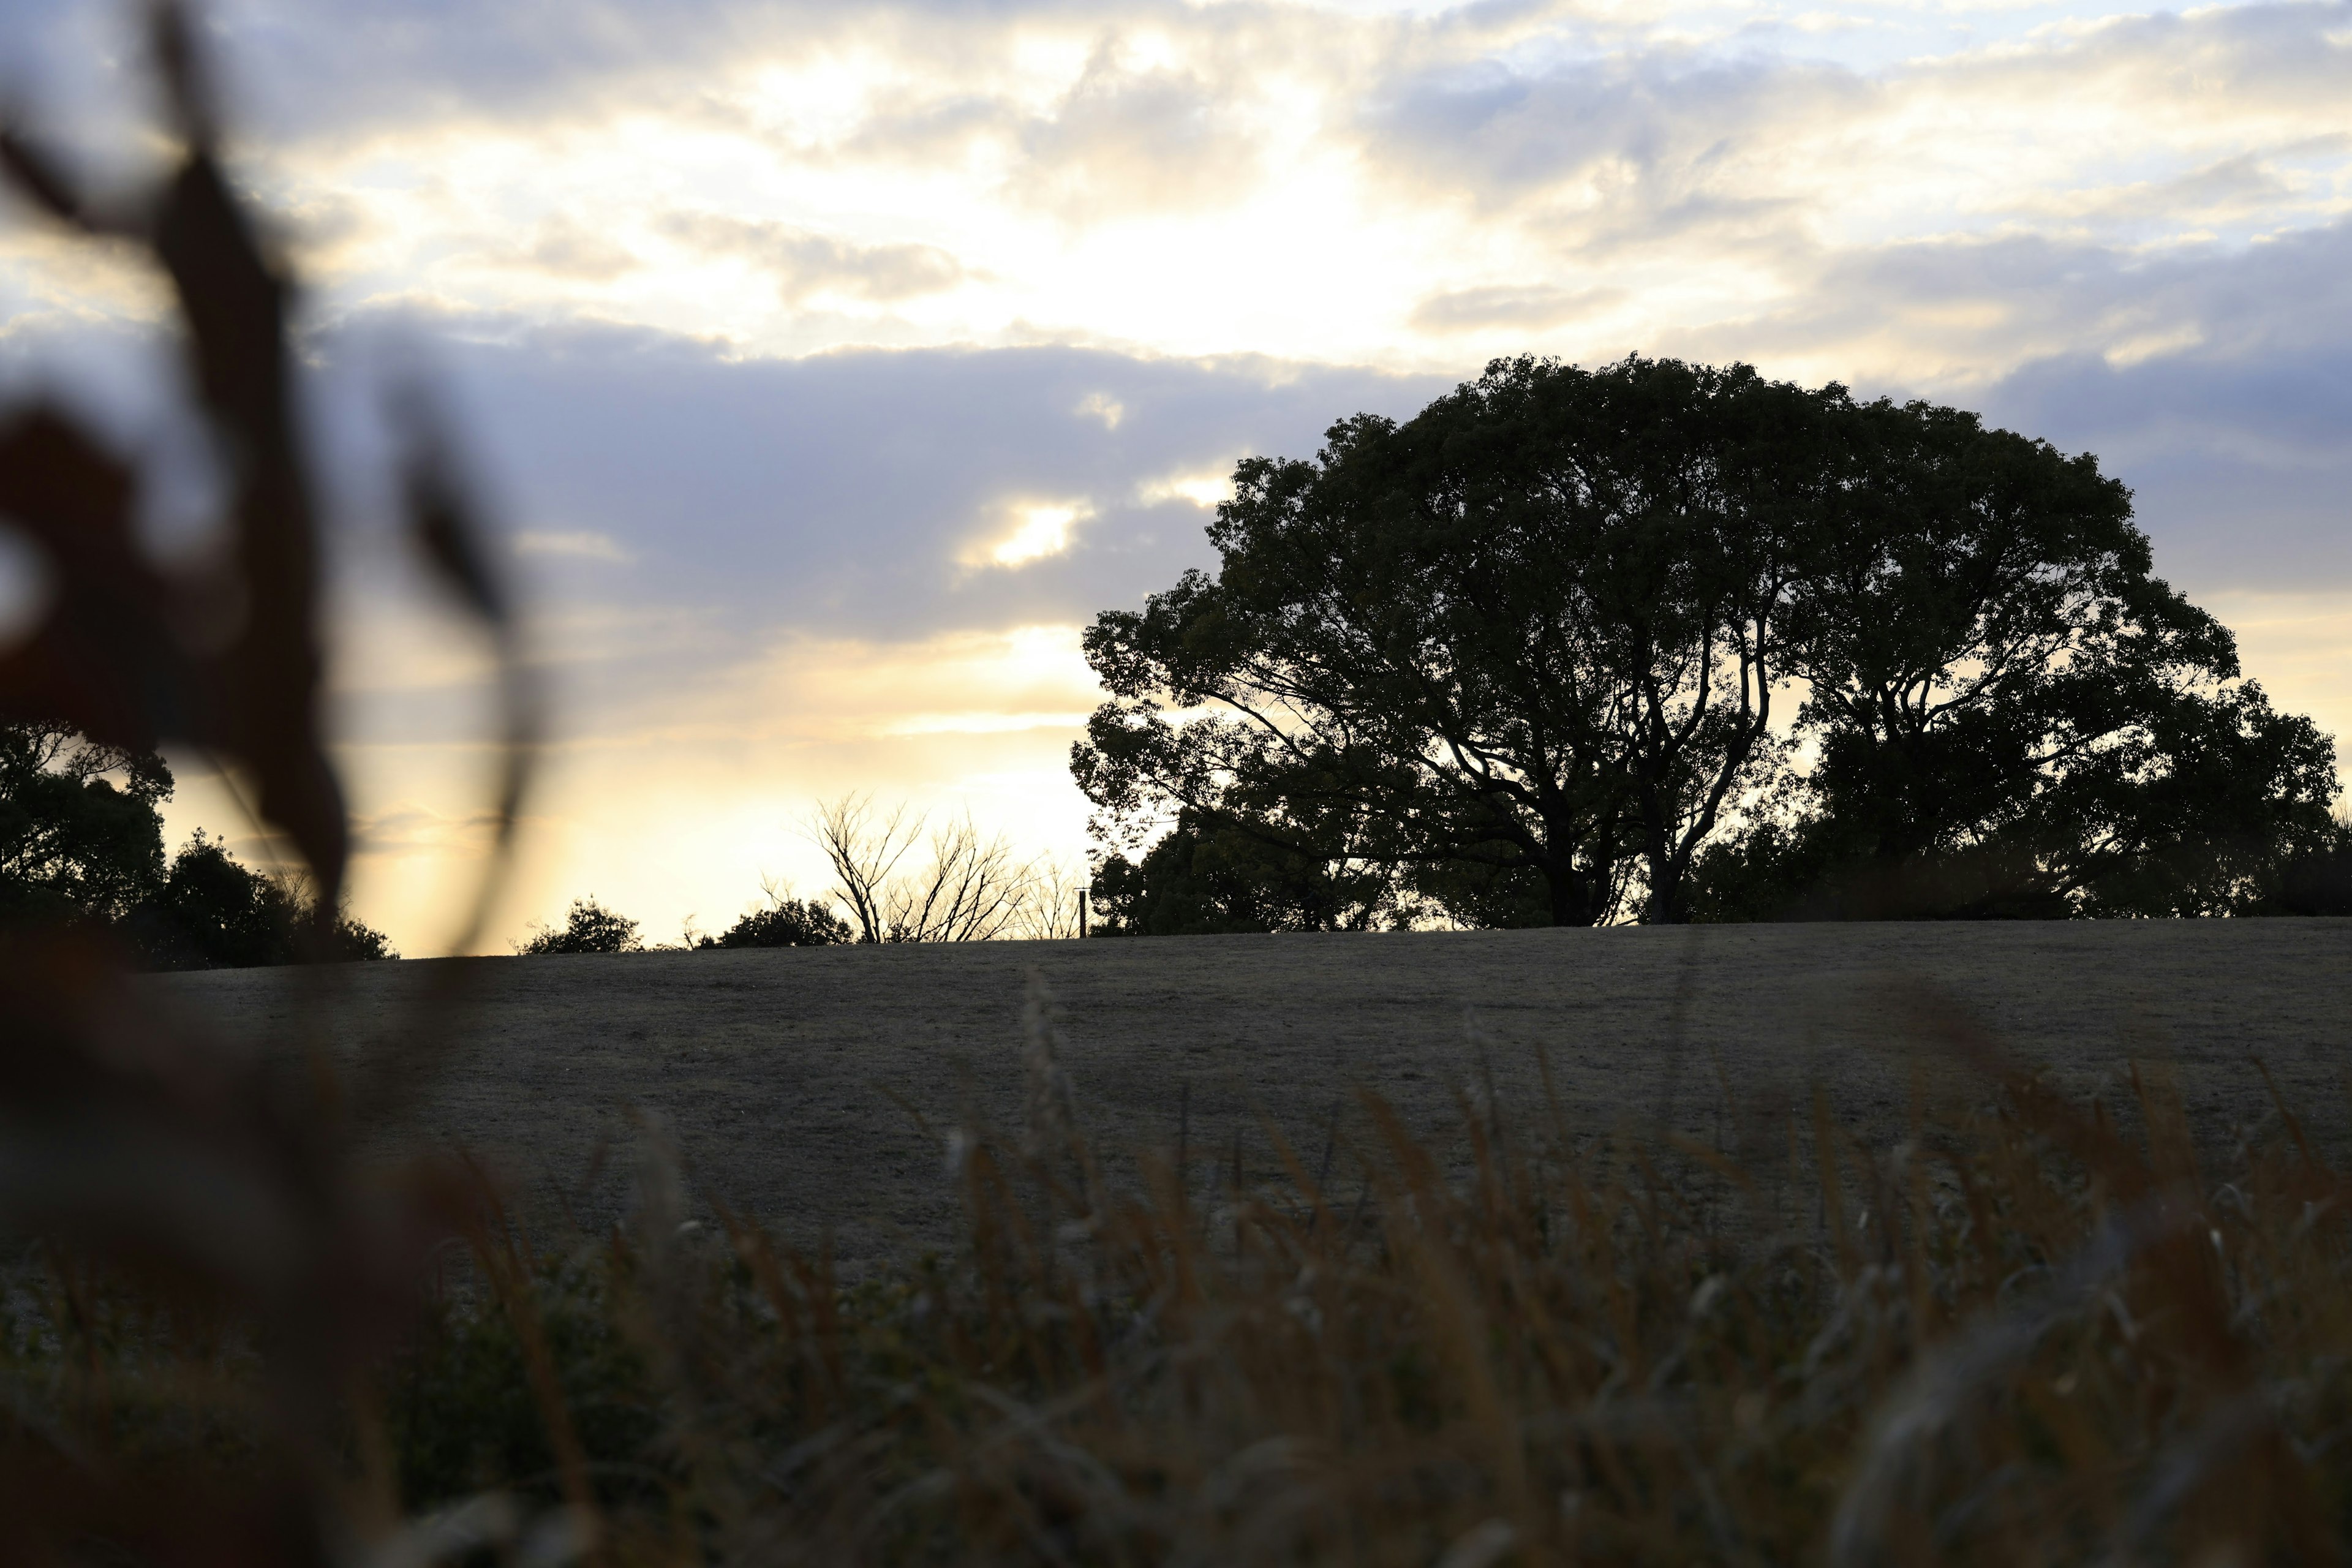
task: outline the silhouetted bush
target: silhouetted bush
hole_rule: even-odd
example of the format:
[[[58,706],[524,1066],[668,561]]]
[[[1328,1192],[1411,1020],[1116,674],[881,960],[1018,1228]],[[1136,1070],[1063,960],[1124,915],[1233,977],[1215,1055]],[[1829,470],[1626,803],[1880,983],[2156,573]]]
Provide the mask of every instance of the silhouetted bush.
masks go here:
[[[698,949],[767,948],[841,944],[854,941],[854,933],[846,922],[826,907],[814,900],[777,899],[765,908],[750,911],[718,937],[703,936],[694,945]]]
[[[516,952],[524,955],[629,952],[644,951],[637,922],[603,907],[592,897],[575,900],[571,906],[563,928],[536,927],[532,937],[516,946]]]
[[[351,962],[397,958],[384,934],[347,915],[317,928],[313,903],[296,885],[243,866],[231,856],[224,843],[198,830],[173,858],[160,889],[131,912],[123,926],[132,946],[151,966],[166,970],[247,967],[305,962]]]

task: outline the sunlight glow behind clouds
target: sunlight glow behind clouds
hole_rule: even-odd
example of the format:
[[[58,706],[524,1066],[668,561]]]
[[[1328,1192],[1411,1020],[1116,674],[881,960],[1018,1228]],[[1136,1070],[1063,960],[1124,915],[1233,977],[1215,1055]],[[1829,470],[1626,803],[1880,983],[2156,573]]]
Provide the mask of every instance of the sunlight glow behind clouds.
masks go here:
[[[1071,529],[1088,510],[1079,504],[1027,504],[1012,509],[1020,521],[1015,530],[996,542],[988,552],[987,561],[998,566],[1017,567],[1045,557],[1062,553],[1069,548]]]
[[[1244,452],[1308,456],[1325,425],[1363,408],[1400,416],[1497,353],[1748,358],[1771,374],[1955,400],[2105,460],[2135,487],[2164,572],[2203,601],[2244,611],[2248,662],[2283,701],[2352,729],[2328,660],[2352,605],[2344,502],[2352,460],[2352,32],[2340,5],[2276,4],[2126,14],[2081,4],[1609,0],[1510,5],[1288,3],[957,5],[600,0],[559,13],[526,0],[220,0],[220,37],[257,135],[241,172],[284,218],[325,343],[345,328],[442,333],[487,465],[502,474],[572,735],[525,918],[545,918],[590,885],[667,922],[743,869],[725,833],[795,855],[769,827],[835,787],[986,795],[1041,839],[1074,850],[1084,811],[1055,761],[1091,700],[1074,627],[1208,561],[1199,531]],[[463,852],[463,742],[434,711],[468,668],[420,622],[360,617],[351,736],[385,867]],[[14,221],[0,226],[0,369],[22,380],[37,344],[157,320],[154,280]],[[135,75],[102,6],[28,0],[11,16],[82,157],[119,174],[152,154],[122,121]],[[362,871],[363,910],[404,937],[410,882]],[[630,803],[695,816],[654,856],[622,827]],[[1034,670],[1008,650],[1036,626],[1062,628]]]

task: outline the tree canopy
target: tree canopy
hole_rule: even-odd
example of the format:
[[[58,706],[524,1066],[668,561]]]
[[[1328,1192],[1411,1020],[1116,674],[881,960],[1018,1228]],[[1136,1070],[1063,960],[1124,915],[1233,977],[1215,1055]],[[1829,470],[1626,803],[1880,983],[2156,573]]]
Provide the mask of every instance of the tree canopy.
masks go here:
[[[0,723],[0,921],[117,923],[155,891],[166,878],[159,802],[170,796],[174,782],[162,757],[93,744],[67,725],[34,723]]]
[[[1326,860],[1277,846],[1240,828],[1188,811],[1137,863],[1116,858],[1104,864],[1093,884],[1097,935],[1175,935],[1367,929],[1395,914],[1394,879],[1377,869],[1337,868]]]
[[[166,861],[160,805],[173,795],[173,778],[161,756],[97,744],[70,727],[55,722],[0,723],[0,924],[69,925],[111,931],[141,963],[158,968],[224,967],[394,957],[384,935],[345,915],[320,921],[303,887],[238,864],[223,843],[199,831]]]
[[[1500,362],[1403,424],[1364,415],[1335,424],[1314,460],[1247,458],[1209,531],[1222,565],[1096,621],[1084,647],[1109,693],[1072,759],[1108,847],[1131,850],[1164,825],[1191,865],[1205,843],[1250,841],[1276,880],[1312,865],[1354,892],[1350,920],[1436,915],[1476,925],[1762,917],[1792,913],[2192,913],[2259,907],[2288,861],[2332,843],[2333,756],[2327,739],[2241,680],[2230,633],[2158,579],[2125,489],[2095,463],[1927,403],[1858,402],[1839,385],[1805,390],[1754,373],[1637,358],[1591,370],[1528,359]],[[1104,867],[1111,887],[1149,875],[1120,856]]]

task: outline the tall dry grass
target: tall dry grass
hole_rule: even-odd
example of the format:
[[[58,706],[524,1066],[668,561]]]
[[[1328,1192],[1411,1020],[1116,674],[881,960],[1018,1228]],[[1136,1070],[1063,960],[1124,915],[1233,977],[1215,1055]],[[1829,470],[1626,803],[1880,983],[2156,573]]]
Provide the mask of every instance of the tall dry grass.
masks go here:
[[[1032,999],[1025,1128],[947,1131],[944,1174],[964,1195],[961,1244],[855,1284],[744,1218],[698,1225],[655,1128],[629,1222],[542,1251],[478,1182],[462,1258],[415,1331],[344,1398],[338,1473],[383,1522],[367,1562],[1259,1563],[2330,1563],[2352,1531],[2352,1252],[2345,1181],[2290,1112],[2208,1170],[2164,1077],[2136,1075],[2126,1107],[2072,1103],[1948,1023],[1942,1046],[1974,1058],[1973,1089],[1942,1098],[1923,1085],[1905,1142],[1873,1150],[1843,1134],[1822,1100],[1748,1118],[1725,1147],[1663,1134],[1579,1139],[1555,1109],[1520,1117],[1465,1094],[1458,1151],[1418,1141],[1376,1096],[1361,1101],[1366,1136],[1299,1151],[1266,1129],[1285,1179],[1237,1186],[1225,1159],[1146,1158],[1133,1187],[1111,1187],[1082,1131],[1042,996]],[[263,1448],[240,1427],[254,1372],[233,1326],[155,1310],[121,1279],[101,1288],[66,1265],[8,1336],[13,1440],[220,1466]]]

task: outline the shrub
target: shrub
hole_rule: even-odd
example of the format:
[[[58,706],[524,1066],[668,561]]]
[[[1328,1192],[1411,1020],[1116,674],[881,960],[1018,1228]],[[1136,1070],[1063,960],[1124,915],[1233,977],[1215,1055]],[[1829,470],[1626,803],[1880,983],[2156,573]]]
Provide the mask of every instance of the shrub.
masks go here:
[[[536,925],[530,937],[514,945],[517,952],[523,955],[632,952],[645,951],[638,931],[638,922],[603,907],[592,897],[573,900],[562,928]]]
[[[270,876],[239,864],[223,843],[197,829],[173,859],[158,890],[132,910],[124,926],[130,941],[150,966],[166,970],[247,967],[304,962],[344,962],[397,958],[385,934],[344,913],[320,926],[316,903],[297,880]]]
[[[719,937],[703,936],[695,945],[700,949],[766,948],[840,944],[851,942],[854,934],[845,921],[818,900],[775,898],[767,907],[749,911]]]

